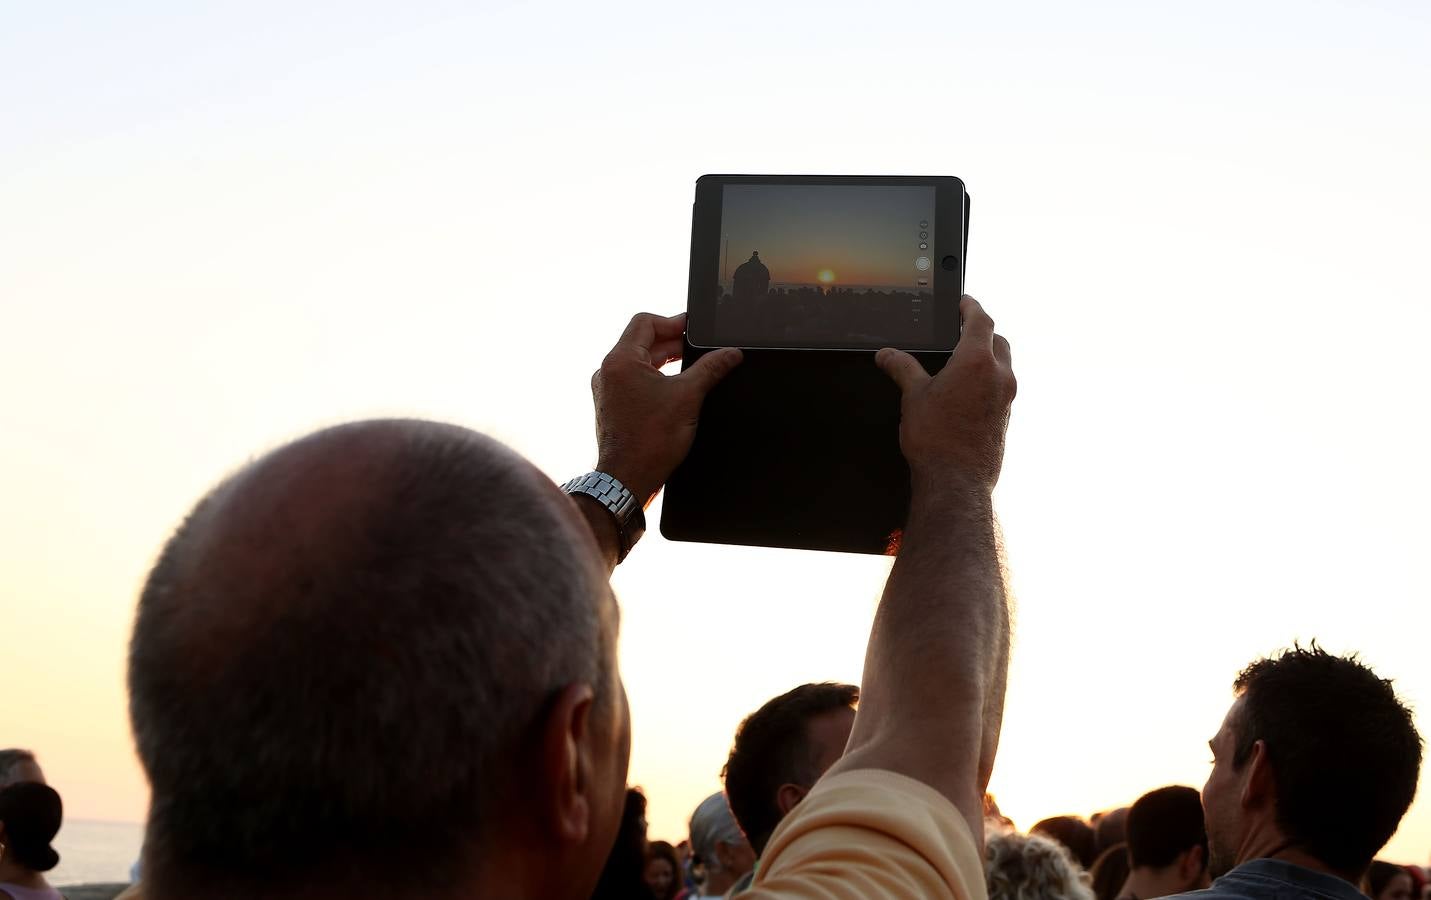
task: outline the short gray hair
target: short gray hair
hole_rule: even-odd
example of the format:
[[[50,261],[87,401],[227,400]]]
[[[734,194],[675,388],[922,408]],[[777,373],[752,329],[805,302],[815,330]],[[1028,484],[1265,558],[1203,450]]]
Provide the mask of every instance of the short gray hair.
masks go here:
[[[721,866],[715,851],[718,841],[734,846],[744,842],[745,838],[730,809],[724,793],[718,791],[698,805],[689,822],[690,838],[693,852],[699,857],[707,871],[718,872]]]
[[[1095,900],[1087,875],[1063,845],[1042,836],[1007,832],[988,835],[985,846],[987,892],[990,900]]]
[[[277,450],[231,477],[198,504],[166,546],[143,589],[129,653],[130,710],[137,746],[153,790],[146,846],[147,875],[168,871],[176,880],[258,886],[319,868],[387,870],[414,889],[413,877],[441,885],[488,829],[513,813],[501,799],[511,790],[549,699],[566,684],[588,682],[606,702],[614,689],[596,590],[582,562],[572,519],[558,504],[567,502],[536,470],[498,442],[455,426],[409,421],[374,421],[331,428]]]

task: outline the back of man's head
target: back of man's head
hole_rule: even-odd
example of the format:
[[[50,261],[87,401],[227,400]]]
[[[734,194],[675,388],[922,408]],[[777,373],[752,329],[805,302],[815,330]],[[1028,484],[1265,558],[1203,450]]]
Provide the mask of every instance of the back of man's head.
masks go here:
[[[1163,869],[1175,863],[1182,855],[1195,848],[1200,848],[1200,869],[1206,867],[1208,844],[1200,795],[1196,789],[1184,786],[1169,786],[1154,790],[1140,797],[1131,808],[1127,816],[1126,833],[1130,865],[1135,869]]]
[[[130,710],[138,751],[153,786],[144,860],[148,896],[320,895],[319,885],[341,890],[344,878],[378,894],[443,895],[458,888],[484,847],[526,804],[503,802],[532,777],[525,764],[553,691],[577,682],[598,686],[597,704],[614,702],[609,591],[564,497],[528,463],[495,441],[454,426],[412,421],[376,421],[330,428],[273,452],[228,479],[198,504],[165,548],[143,589],[130,650]]]
[[[761,854],[775,828],[789,809],[838,758],[847,742],[859,693],[857,686],[834,683],[804,684],[767,702],[739,725],[723,774],[729,807],[756,853]],[[788,786],[792,788],[782,800],[781,791]]]
[[[1039,834],[1058,842],[1068,850],[1076,862],[1086,870],[1090,869],[1097,858],[1096,836],[1094,830],[1088,823],[1077,817],[1064,815],[1041,820],[1030,829],[1030,834]]]
[[[1415,795],[1423,747],[1408,708],[1399,701],[1391,685],[1352,656],[1338,657],[1313,644],[1310,648],[1295,647],[1278,656],[1254,662],[1241,673],[1233,686],[1242,699],[1242,714],[1234,726],[1235,745],[1232,766],[1240,770],[1261,740],[1271,766],[1276,799],[1275,820],[1287,839],[1335,872],[1362,873],[1378,850],[1390,839]]]

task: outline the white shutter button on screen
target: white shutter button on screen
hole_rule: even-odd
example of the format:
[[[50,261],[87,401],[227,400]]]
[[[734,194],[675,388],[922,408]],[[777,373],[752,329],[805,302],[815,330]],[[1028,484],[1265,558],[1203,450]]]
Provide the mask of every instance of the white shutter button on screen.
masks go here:
[[[929,270],[931,264],[928,257],[920,256],[915,262],[916,268],[921,271],[925,271]]]

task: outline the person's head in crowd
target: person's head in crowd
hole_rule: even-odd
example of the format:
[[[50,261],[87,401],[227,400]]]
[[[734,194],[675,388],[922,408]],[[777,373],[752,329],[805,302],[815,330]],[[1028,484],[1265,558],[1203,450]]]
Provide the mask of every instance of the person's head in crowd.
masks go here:
[[[1428,884],[1427,871],[1418,865],[1405,865],[1404,869],[1412,879],[1412,887],[1411,892],[1412,900],[1422,900],[1427,897],[1431,884]]]
[[[985,843],[985,861],[986,881],[989,900],[1095,900],[1087,881],[1087,875],[1062,844],[1035,834],[1023,835],[1013,832],[990,834]]]
[[[1414,893],[1414,880],[1405,867],[1380,860],[1374,860],[1368,869],[1364,882],[1364,891],[1371,900],[1419,900],[1419,894]]]
[[[1092,824],[1095,831],[1095,839],[1096,851],[1100,855],[1110,847],[1126,842],[1126,822],[1129,811],[1129,807],[1120,807],[1100,814]]]
[[[24,749],[11,748],[0,750],[0,788],[16,783],[27,782],[45,783],[44,775],[33,752]]]
[[[644,869],[644,881],[656,900],[673,900],[683,888],[681,873],[682,865],[676,850],[671,844],[665,841],[654,841],[649,844]]]
[[[1143,900],[1205,888],[1210,884],[1207,867],[1208,844],[1199,792],[1191,787],[1169,786],[1151,791],[1139,798],[1130,809],[1126,823],[1128,856],[1130,871],[1125,892]]]
[[[729,807],[758,857],[762,852],[776,826],[843,754],[852,727],[860,690],[855,685],[831,683],[806,683],[770,700],[740,723],[723,774]]]
[[[694,876],[694,856],[688,836],[675,844],[675,850],[680,864],[679,871],[683,887],[694,889],[697,884],[697,880]]]
[[[1127,844],[1116,844],[1102,851],[1090,871],[1090,881],[1096,900],[1116,900],[1121,894],[1130,872]]]
[[[701,896],[721,896],[754,866],[756,855],[741,830],[730,810],[724,794],[717,792],[700,803],[689,821],[690,840],[694,856],[700,863],[704,872],[704,880],[700,888]]]
[[[32,781],[23,781],[0,788],[0,872],[0,882],[17,885],[23,888],[42,890],[48,887],[43,875],[59,863],[59,855],[50,845],[62,825],[63,811],[60,795],[47,785]]]
[[[497,441],[454,425],[387,419],[328,428],[271,452],[231,476],[198,503],[165,547],[142,590],[129,655],[130,712],[137,748],[153,790],[143,858],[147,898],[468,896],[520,883],[528,895],[585,898],[594,886],[622,818],[630,744],[628,708],[616,661],[618,611],[596,539],[575,504],[531,464]]]
[[[1247,666],[1234,681],[1235,700],[1210,744],[1215,764],[1201,795],[1210,847],[1210,874],[1215,878],[1252,859],[1277,854],[1283,859],[1357,884],[1376,853],[1395,832],[1416,791],[1423,746],[1408,709],[1397,697],[1390,682],[1379,677],[1354,656],[1338,657],[1313,644],[1308,649],[1299,646]]]
[[[1074,860],[1085,870],[1090,869],[1097,857],[1096,846],[1096,838],[1093,828],[1080,818],[1073,816],[1060,816],[1041,820],[1030,829],[1030,835],[1036,834],[1058,842],[1068,849]]]
[[[629,787],[617,836],[591,897],[595,900],[647,900],[653,896],[644,878],[648,849],[646,812],[647,802],[643,793],[636,788]]]

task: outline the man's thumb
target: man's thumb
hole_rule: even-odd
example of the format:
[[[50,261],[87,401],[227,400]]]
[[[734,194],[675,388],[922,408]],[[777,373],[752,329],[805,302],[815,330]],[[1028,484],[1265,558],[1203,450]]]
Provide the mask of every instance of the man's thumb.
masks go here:
[[[706,353],[690,367],[675,377],[690,383],[702,398],[744,359],[741,350],[734,348],[724,348]]]
[[[896,384],[902,393],[906,393],[912,388],[930,377],[917,360],[906,352],[890,348],[883,348],[876,354],[875,362]]]

